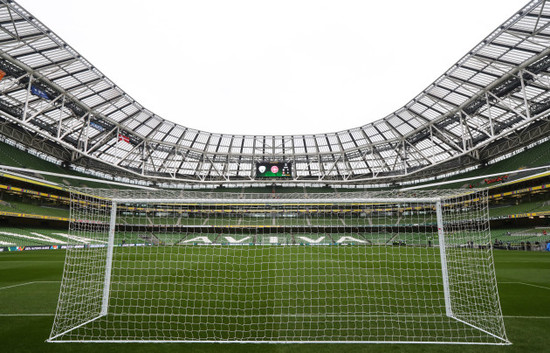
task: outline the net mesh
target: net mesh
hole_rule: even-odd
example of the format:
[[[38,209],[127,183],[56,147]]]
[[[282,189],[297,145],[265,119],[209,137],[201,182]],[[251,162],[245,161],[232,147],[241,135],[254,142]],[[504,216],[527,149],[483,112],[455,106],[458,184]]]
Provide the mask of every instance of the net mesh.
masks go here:
[[[58,307],[49,341],[222,342],[414,342],[507,344],[499,302],[490,243],[486,191],[473,191],[459,195],[447,192],[315,194],[309,197],[303,194],[238,194],[182,192],[132,192],[94,189],[74,191],[72,195],[70,233],[75,242],[68,248]]]

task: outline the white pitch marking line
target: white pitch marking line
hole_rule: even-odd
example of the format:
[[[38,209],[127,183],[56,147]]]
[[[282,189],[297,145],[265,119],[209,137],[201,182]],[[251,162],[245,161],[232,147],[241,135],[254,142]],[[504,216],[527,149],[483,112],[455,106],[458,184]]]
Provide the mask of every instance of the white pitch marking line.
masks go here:
[[[0,313],[0,317],[46,317],[55,316],[55,314],[45,313],[44,314],[40,313],[30,313],[26,314],[24,313],[6,314]]]
[[[550,319],[550,316],[526,316],[517,315],[513,316],[502,316],[505,318],[511,318],[528,319]]]
[[[497,283],[506,284],[520,284],[528,286],[530,286],[538,288],[546,289],[550,290],[550,287],[543,286],[531,284],[523,282],[519,282],[517,281],[515,282],[499,282]]]
[[[16,287],[28,285],[38,283],[58,283],[61,281],[29,281],[31,282],[27,282],[13,285],[2,287],[0,287],[0,290],[14,288]]]

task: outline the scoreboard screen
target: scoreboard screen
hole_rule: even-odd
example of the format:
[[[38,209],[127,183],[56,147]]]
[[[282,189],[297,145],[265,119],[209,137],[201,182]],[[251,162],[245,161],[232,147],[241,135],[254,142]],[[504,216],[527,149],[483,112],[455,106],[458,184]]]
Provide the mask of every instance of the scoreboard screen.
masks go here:
[[[289,178],[292,176],[291,171],[292,170],[290,162],[285,162],[281,163],[277,162],[256,162],[256,178]]]

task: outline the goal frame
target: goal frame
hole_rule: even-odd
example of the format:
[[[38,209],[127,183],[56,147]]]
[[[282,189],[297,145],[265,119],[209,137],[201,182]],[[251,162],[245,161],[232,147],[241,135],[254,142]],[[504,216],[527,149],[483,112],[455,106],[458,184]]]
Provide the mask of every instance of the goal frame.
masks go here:
[[[354,344],[462,344],[485,345],[508,345],[512,343],[505,336],[501,337],[459,318],[454,315],[452,302],[447,263],[445,232],[443,217],[443,207],[444,197],[421,197],[409,198],[367,197],[359,201],[369,203],[419,203],[434,204],[437,222],[437,234],[445,310],[446,316],[480,331],[499,340],[498,342],[475,342],[435,341],[425,340],[419,341],[383,340],[338,340],[334,341],[318,340],[201,340],[119,340],[115,339],[83,340],[58,340],[58,338],[68,333],[103,317],[109,315],[109,305],[114,252],[117,214],[117,208],[119,204],[128,204],[137,203],[141,204],[176,203],[218,204],[222,203],[239,204],[247,204],[254,202],[269,204],[304,204],[304,199],[271,198],[264,200],[241,198],[230,199],[226,198],[184,198],[180,199],[162,198],[124,198],[110,198],[111,206],[108,232],[107,251],[104,283],[100,314],[96,317],[48,338],[46,342],[57,343],[189,343],[228,343],[283,344],[326,343],[339,344],[345,343]],[[359,202],[357,198],[337,198],[333,199],[321,198],[308,198],[306,202],[312,204],[332,202],[340,204],[351,204]],[[502,315],[499,298],[498,303],[498,309]]]

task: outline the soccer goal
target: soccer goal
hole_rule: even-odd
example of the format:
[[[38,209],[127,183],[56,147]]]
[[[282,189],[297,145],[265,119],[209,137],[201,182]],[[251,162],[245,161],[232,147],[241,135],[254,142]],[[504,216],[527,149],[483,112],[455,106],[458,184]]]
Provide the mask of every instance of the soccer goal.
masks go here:
[[[320,194],[242,194],[171,191],[135,191],[80,189],[72,192],[69,236],[74,242],[68,246],[58,305],[49,342],[151,342],[380,343],[510,344],[506,336],[496,283],[488,219],[487,190],[462,191],[364,192]]]

